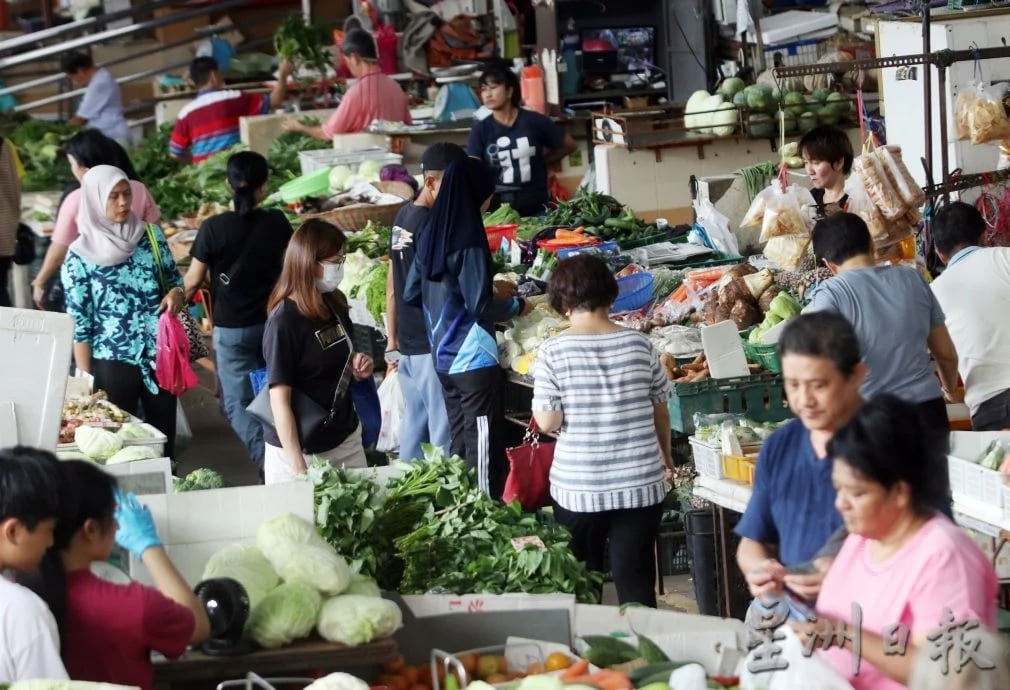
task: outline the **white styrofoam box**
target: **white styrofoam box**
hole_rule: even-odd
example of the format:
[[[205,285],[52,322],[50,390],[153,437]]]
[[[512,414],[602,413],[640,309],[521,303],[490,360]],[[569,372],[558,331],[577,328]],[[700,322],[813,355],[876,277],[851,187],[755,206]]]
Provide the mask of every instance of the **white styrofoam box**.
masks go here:
[[[165,446],[167,439],[166,435],[156,428],[149,424],[131,416],[131,422],[143,428],[149,435],[148,437],[139,439],[123,439],[123,447],[136,446],[144,446],[152,448],[157,454],[155,457],[164,456]],[[81,452],[76,443],[66,443],[57,445],[56,452]]]
[[[955,499],[963,499],[1002,509],[1003,505],[1004,474],[998,471],[989,470],[980,466],[975,462],[993,440],[1002,440],[1010,444],[1010,434],[1002,432],[982,432],[952,431],[950,435],[951,447],[948,461],[952,474],[952,491],[955,495]],[[962,473],[960,493],[954,486],[955,476],[958,471]]]
[[[459,595],[447,594],[401,595],[401,599],[410,609],[414,616],[419,618],[454,613],[466,613],[473,614],[496,611],[549,610],[567,610],[574,616],[575,599],[573,594],[535,594],[511,593],[509,594],[467,594]]]
[[[948,472],[950,488],[953,494],[962,495],[964,492],[964,467],[965,461],[952,457],[948,457]]]
[[[789,41],[801,36],[834,29],[838,24],[838,16],[833,12],[822,12],[806,10],[790,10],[767,17],[761,18],[761,36],[763,44],[770,45]],[[752,30],[747,33],[747,40],[753,42],[756,34]]]
[[[3,373],[0,377],[0,403],[11,403],[5,424],[0,425],[0,430],[7,429],[0,439],[0,447],[22,444],[53,451],[57,447],[68,365],[71,357],[74,322],[72,317],[65,314],[24,309],[0,308],[0,361],[5,363]],[[17,430],[12,439],[10,432],[12,428]]]
[[[382,166],[401,163],[403,157],[380,147],[353,150],[333,149],[324,149],[299,152],[299,160],[302,175],[338,165],[346,165],[352,168],[352,174],[357,172],[358,166],[366,160],[376,161]]]
[[[1000,488],[1002,500],[1002,513],[1004,521],[1010,520],[1010,484],[1007,484],[1005,480]]]
[[[692,436],[688,439],[691,447],[695,466],[699,474],[712,477],[718,479],[724,478],[722,463],[722,455],[720,446],[699,441],[696,437]]]
[[[171,492],[173,486],[171,462],[168,458],[156,458],[104,466],[105,470],[117,478],[121,490],[125,492],[131,492],[139,496],[145,496],[155,494],[165,494]]]
[[[263,486],[251,486],[145,496],[141,502],[150,508],[160,537],[173,563],[192,587],[198,583],[207,562],[214,553],[233,543],[254,544],[257,528],[264,521],[282,514],[290,513],[314,523],[313,487],[309,481],[295,481]],[[147,584],[153,584],[146,569],[132,554],[129,563],[129,573],[134,579]]]

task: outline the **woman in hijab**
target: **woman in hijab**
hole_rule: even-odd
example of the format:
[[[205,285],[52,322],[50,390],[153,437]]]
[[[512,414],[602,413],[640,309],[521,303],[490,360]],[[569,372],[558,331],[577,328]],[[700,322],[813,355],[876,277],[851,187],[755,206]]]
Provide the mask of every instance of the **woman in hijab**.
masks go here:
[[[61,274],[65,291],[67,312],[75,318],[74,355],[77,368],[93,375],[95,388],[106,391],[110,401],[131,414],[138,414],[142,403],[145,420],[167,436],[166,455],[173,458],[176,417],[176,397],[157,386],[154,374],[155,346],[160,312],[167,310],[177,314],[184,304],[182,281],[163,234],[158,226],[144,223],[131,211],[132,189],[126,174],[113,166],[99,165],[89,169],[82,179],[81,203],[77,219],[79,236],[70,246]]]
[[[436,371],[442,384],[451,431],[451,452],[466,459],[469,466],[476,469],[480,488],[497,499],[501,496],[505,477],[504,446],[502,436],[502,389],[494,324],[528,313],[533,307],[520,297],[495,298],[493,282],[492,260],[481,215],[494,191],[494,175],[482,161],[469,157],[452,162],[447,168],[427,222],[415,238],[416,254],[404,290],[405,301],[423,306]]]

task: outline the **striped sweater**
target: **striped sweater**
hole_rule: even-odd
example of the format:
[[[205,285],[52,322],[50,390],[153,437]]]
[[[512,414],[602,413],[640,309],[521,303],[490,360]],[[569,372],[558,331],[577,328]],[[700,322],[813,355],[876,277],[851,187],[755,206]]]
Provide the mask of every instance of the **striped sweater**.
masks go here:
[[[632,330],[622,330],[610,334],[594,335],[561,334],[542,344],[536,361],[533,411],[563,411],[564,419],[555,451],[550,478],[552,496],[562,508],[575,512],[597,512],[646,507],[662,502],[668,490],[663,475],[663,462],[654,423],[654,404],[666,403],[670,393],[670,385],[663,372],[656,352],[646,335]]]

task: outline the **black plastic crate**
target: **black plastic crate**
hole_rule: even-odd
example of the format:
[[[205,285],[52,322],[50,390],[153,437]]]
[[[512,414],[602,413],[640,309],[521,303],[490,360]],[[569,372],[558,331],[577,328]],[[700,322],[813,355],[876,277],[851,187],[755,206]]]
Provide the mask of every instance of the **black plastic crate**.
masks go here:
[[[661,533],[658,542],[659,550],[657,554],[661,576],[667,576],[680,575],[689,573],[691,568],[690,558],[687,548],[686,538],[683,532]]]

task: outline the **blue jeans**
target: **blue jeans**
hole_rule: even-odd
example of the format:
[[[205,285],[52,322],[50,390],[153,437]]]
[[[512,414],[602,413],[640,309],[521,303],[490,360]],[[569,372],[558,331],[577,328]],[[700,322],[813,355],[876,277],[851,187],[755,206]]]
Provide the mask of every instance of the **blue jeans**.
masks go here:
[[[400,459],[406,461],[423,457],[420,445],[427,441],[448,453],[450,444],[450,429],[441,382],[436,373],[431,354],[401,356],[398,366],[400,382],[405,402],[404,414],[400,434]]]
[[[254,398],[249,373],[266,366],[261,352],[265,323],[253,326],[237,328],[215,327],[213,331],[213,343],[216,354],[217,372],[220,384],[220,396],[225,413],[233,429],[245,445],[250,457],[258,466],[262,466],[264,459],[264,443],[262,425],[245,410]]]

